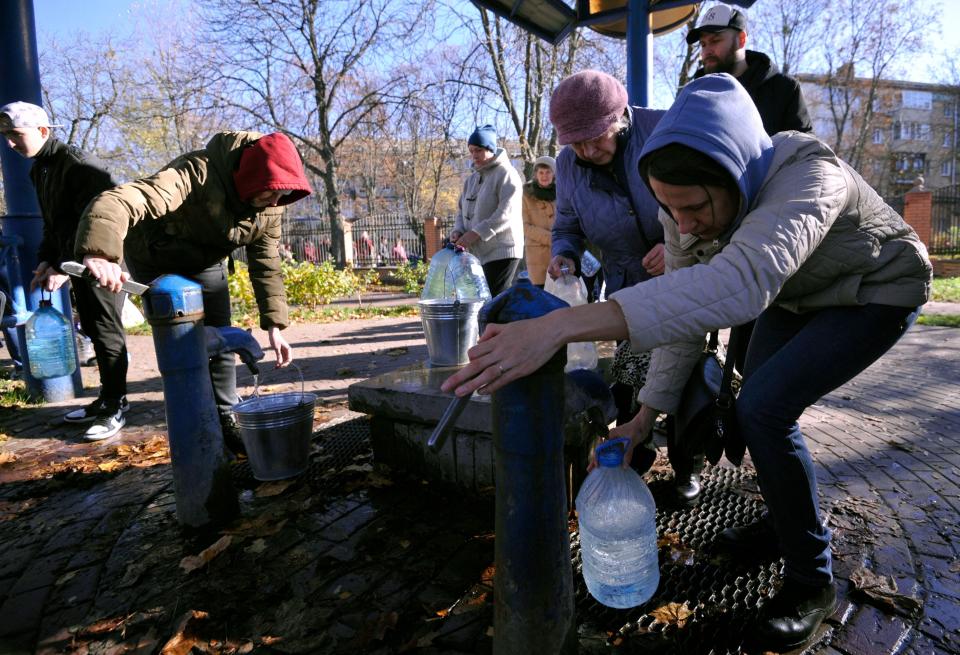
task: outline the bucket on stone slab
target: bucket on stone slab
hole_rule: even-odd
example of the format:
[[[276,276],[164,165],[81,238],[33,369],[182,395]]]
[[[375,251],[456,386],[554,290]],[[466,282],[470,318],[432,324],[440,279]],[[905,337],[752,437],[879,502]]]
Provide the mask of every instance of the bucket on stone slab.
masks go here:
[[[455,300],[451,299],[427,299],[418,302],[428,350],[430,365],[435,366],[459,366],[469,362],[467,351],[478,341],[478,313],[486,300],[480,299]]]
[[[259,481],[284,480],[301,474],[308,468],[316,395],[311,393],[304,393],[302,372],[297,367],[301,380],[301,391],[267,394],[258,394],[259,379],[255,387],[253,396],[234,405],[232,409],[239,426],[241,438],[246,449],[253,475]]]

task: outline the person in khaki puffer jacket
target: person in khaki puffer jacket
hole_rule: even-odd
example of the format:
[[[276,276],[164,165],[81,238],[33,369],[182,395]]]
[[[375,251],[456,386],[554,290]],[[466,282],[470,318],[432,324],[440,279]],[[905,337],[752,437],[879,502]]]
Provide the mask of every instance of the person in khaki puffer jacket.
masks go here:
[[[146,284],[159,275],[173,273],[193,279],[202,285],[206,325],[221,327],[231,323],[226,259],[238,246],[246,249],[250,276],[260,314],[260,323],[276,353],[277,366],[285,366],[292,361],[292,349],[279,332],[288,325],[286,298],[281,274],[280,241],[283,207],[312,193],[295,146],[287,136],[277,133],[264,136],[254,132],[222,132],[211,138],[205,149],[179,156],[155,175],[119,186],[96,197],[85,210],[77,230],[75,252],[102,285],[117,292],[124,276],[118,263],[124,258],[135,279]],[[228,445],[240,447],[230,409],[237,401],[234,354],[226,353],[210,359],[215,396]]]
[[[836,606],[830,533],[820,514],[814,463],[800,429],[799,416],[819,398],[851,380],[893,346],[913,322],[929,296],[932,270],[926,251],[913,229],[850,167],[814,136],[794,131],[768,137],[753,102],[740,84],[728,74],[709,74],[687,84],[646,142],[638,168],[660,204],[666,244],[666,274],[614,293],[610,302],[560,309],[533,320],[487,326],[467,365],[442,385],[443,391],[491,393],[539,368],[564,344],[589,339],[629,339],[635,350],[655,349],[640,399],[643,404],[634,421],[609,431],[611,436],[629,436],[628,461],[634,447],[648,439],[658,412],[673,413],[708,332],[756,320],[735,408],[739,431],[752,458],[769,516],[753,524],[725,529],[715,541],[720,548],[752,558],[783,557],[784,583],[765,605],[749,634],[750,651],[789,651],[806,643]]]
[[[556,196],[555,177],[556,166],[553,157],[542,156],[535,159],[532,179],[523,185],[523,213],[525,260],[527,270],[532,283],[542,288],[545,282],[547,268],[551,259],[551,233],[554,221]]]

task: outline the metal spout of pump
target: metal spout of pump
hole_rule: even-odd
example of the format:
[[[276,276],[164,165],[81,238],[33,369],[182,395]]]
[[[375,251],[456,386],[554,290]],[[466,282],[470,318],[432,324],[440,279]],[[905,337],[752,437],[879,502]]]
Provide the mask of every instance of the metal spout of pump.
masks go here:
[[[251,333],[241,328],[229,326],[225,327],[219,327],[205,326],[206,345],[208,357],[229,352],[237,353],[242,361],[254,375],[258,375],[259,371],[257,361],[263,359],[265,355],[263,350]]]

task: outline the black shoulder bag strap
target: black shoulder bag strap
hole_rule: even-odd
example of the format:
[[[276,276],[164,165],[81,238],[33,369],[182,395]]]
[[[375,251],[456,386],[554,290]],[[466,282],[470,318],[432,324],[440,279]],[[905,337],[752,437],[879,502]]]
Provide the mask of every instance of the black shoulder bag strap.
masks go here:
[[[736,359],[740,351],[745,345],[741,343],[742,337],[742,331],[734,326],[731,330],[729,345],[726,354],[720,388],[716,403],[716,427],[718,438],[724,445],[724,451],[729,461],[738,467],[741,463],[746,448],[737,425],[732,388],[732,384]]]

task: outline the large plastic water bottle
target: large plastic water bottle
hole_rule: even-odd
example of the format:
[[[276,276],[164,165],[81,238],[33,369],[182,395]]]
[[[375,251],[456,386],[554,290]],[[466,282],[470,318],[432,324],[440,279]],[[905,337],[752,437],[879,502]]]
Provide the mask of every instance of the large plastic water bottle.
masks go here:
[[[452,244],[449,244],[432,256],[421,299],[425,300],[443,299],[456,300],[480,299],[485,300],[490,298],[490,291],[480,262],[475,256]]]
[[[567,302],[572,307],[587,303],[587,293],[585,283],[581,278],[562,269],[565,273],[555,280],[548,276],[545,282],[544,290]],[[565,367],[566,372],[579,369],[586,369],[591,370],[597,368],[599,359],[596,345],[593,341],[569,343],[567,347],[567,363]]]
[[[609,607],[624,609],[639,606],[651,598],[657,589],[659,582],[655,503],[647,486],[632,468],[622,466],[624,450],[630,440],[619,438],[606,441],[596,448],[598,466],[586,477],[576,498],[576,507],[579,519],[580,548],[583,575],[589,592],[597,601]]]
[[[51,301],[41,299],[39,307],[28,320],[25,326],[25,339],[31,375],[37,379],[46,379],[70,375],[75,371],[76,361],[74,337],[70,323],[58,310],[53,307]]]

